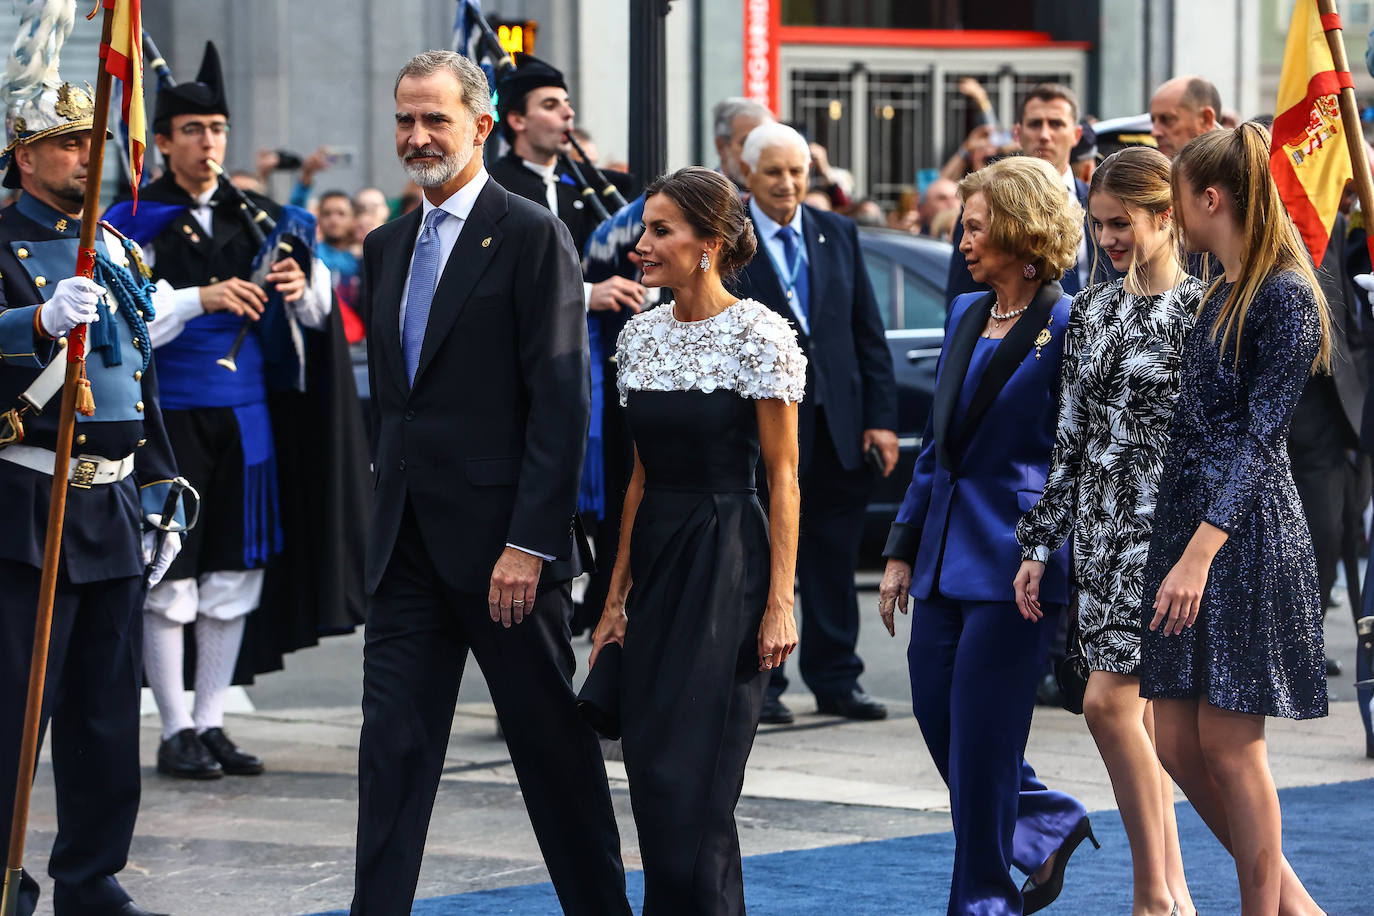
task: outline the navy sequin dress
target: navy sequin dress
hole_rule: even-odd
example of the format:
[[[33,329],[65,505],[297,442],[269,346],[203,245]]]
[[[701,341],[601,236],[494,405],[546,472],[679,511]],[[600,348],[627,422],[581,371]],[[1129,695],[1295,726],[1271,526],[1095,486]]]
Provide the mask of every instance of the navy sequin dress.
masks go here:
[[[1327,714],[1321,610],[1312,541],[1292,476],[1286,445],[1291,418],[1320,345],[1321,327],[1317,304],[1308,282],[1294,272],[1275,272],[1260,288],[1248,309],[1237,365],[1233,343],[1222,349],[1222,336],[1212,337],[1211,328],[1232,287],[1223,283],[1207,301],[1185,344],[1180,395],[1172,424],[1145,573],[1141,695],[1148,698],[1205,698],[1212,706],[1243,713],[1301,719]],[[1211,565],[1196,624],[1175,637],[1149,630],[1155,593],[1203,520],[1230,535]]]

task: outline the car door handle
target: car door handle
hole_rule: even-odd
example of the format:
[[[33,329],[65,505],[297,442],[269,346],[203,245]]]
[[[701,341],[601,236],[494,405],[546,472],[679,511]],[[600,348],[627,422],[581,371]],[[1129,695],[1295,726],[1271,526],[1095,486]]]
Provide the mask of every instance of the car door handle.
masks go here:
[[[915,362],[922,359],[938,358],[942,351],[941,347],[932,347],[928,348],[920,348],[908,350],[906,356],[909,362]]]

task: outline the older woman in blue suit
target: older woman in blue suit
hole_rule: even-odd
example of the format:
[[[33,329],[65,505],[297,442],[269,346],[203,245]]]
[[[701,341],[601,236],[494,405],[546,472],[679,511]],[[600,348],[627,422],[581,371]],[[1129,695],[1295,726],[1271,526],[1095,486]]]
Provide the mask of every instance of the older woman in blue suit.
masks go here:
[[[932,408],[912,481],[883,552],[888,559],[878,607],[889,633],[895,635],[894,609],[912,613],[912,632],[908,655],[914,710],[930,753],[949,788],[956,845],[948,913],[999,916],[1036,912],[1058,896],[1069,855],[1091,831],[1081,803],[1043,785],[1023,758],[1033,710],[1035,689],[1059,615],[1069,600],[1067,548],[1050,556],[1041,584],[1042,620],[1029,623],[1018,614],[1011,582],[1021,562],[1015,523],[1041,497],[1056,427],[1060,365],[1070,303],[1056,279],[1074,264],[1083,226],[1082,210],[1049,165],[1031,156],[1000,161],[963,179],[964,234],[960,249],[974,277],[994,291],[961,295],[951,304]],[[1030,876],[1020,888],[1010,875],[1011,864]]]

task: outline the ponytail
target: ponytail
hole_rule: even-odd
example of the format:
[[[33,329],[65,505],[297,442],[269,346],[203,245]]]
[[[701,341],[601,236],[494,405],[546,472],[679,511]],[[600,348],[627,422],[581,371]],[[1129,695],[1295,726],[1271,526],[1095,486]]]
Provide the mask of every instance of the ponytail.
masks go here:
[[[1287,212],[1269,170],[1270,133],[1258,122],[1248,121],[1233,130],[1211,130],[1187,144],[1175,160],[1172,180],[1175,200],[1185,193],[1212,187],[1227,194],[1244,242],[1240,274],[1210,331],[1214,341],[1220,333],[1223,350],[1232,345],[1235,363],[1239,361],[1241,339],[1250,303],[1271,273],[1277,270],[1297,271],[1309,285],[1317,302],[1322,332],[1321,344],[1312,371],[1330,371],[1331,345],[1330,321],[1325,296],[1317,282],[1310,256]],[[1224,278],[1218,278],[1207,291],[1204,303],[1214,294]],[[1180,230],[1184,230],[1181,208],[1175,208]]]

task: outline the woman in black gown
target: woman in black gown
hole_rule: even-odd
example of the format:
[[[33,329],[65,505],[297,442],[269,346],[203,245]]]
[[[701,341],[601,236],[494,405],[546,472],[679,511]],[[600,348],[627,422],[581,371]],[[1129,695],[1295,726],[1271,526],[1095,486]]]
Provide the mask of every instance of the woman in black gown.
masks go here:
[[[759,718],[769,669],[784,662],[798,643],[792,601],[799,508],[796,407],[805,386],[805,360],[789,322],[762,304],[730,295],[721,279],[749,261],[756,249],[752,228],[734,188],[718,173],[693,166],[659,179],[646,191],[645,231],[637,247],[646,286],[671,287],[676,302],[633,317],[622,332],[617,347],[618,384],[635,444],[634,470],[626,494],[619,547],[604,612],[594,634],[591,664],[611,640],[623,645],[621,721],[623,752],[645,876],[644,915],[744,913],[741,863],[734,813]],[[767,518],[754,492],[754,469],[761,452],[771,501]]]

